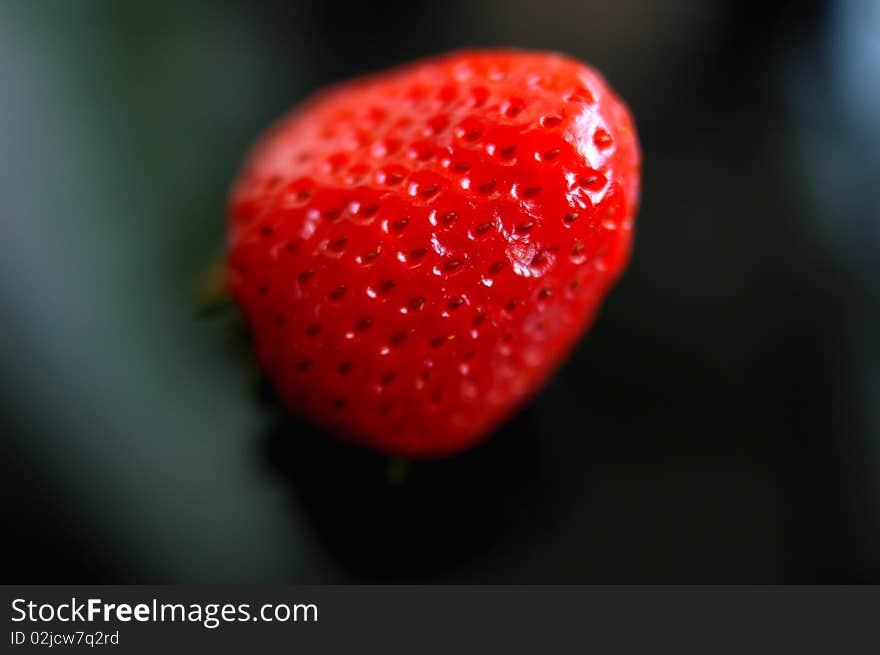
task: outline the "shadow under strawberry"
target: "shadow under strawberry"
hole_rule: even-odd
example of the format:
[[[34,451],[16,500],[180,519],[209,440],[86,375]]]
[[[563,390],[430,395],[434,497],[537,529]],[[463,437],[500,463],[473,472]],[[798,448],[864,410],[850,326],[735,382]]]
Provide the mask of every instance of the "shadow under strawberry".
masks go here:
[[[296,417],[285,417],[270,430],[264,443],[270,466],[284,477],[326,549],[357,579],[368,582],[419,581],[459,579],[454,571],[472,567],[482,558],[504,556],[550,534],[559,514],[559,499],[576,471],[569,456],[571,437],[562,425],[553,425],[546,395],[540,396],[482,444],[457,456],[436,460],[400,461],[335,439]]]

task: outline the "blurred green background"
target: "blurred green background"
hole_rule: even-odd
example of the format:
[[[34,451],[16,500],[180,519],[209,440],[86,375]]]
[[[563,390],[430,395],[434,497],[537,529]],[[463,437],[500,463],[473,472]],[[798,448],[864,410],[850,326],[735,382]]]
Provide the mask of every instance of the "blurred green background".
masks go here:
[[[6,582],[373,582],[823,583],[880,581],[880,219],[875,199],[880,163],[880,3],[867,0],[795,3],[620,0],[614,3],[553,0],[349,3],[329,2],[0,2],[0,327],[0,419],[6,456],[3,474]],[[644,150],[644,189],[633,262],[590,335],[545,392],[485,446],[447,461],[415,464],[403,484],[389,485],[383,459],[331,439],[256,402],[244,358],[229,342],[229,319],[198,320],[191,290],[200,271],[223,247],[226,191],[249,145],[267,125],[323,84],[440,51],[474,44],[563,50],[597,65],[634,110]]]

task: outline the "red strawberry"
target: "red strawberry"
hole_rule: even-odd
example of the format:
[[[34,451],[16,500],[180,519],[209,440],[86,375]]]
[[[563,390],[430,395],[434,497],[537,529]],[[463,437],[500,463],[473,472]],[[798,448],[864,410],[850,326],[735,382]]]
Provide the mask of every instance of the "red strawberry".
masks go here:
[[[458,52],[338,86],[315,97],[276,126],[254,150],[232,192],[228,258],[231,291],[249,323],[259,359],[284,404],[335,433],[386,452],[412,456],[441,456],[468,447],[483,438],[546,380],[590,324],[605,293],[620,274],[628,257],[639,190],[640,156],[634,125],[626,107],[594,69],[562,55],[508,51]]]

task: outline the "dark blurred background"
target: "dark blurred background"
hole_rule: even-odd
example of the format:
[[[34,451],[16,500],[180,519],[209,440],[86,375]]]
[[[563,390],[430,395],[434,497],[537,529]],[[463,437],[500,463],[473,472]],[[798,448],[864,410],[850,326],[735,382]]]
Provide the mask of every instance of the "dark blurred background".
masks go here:
[[[0,423],[4,446],[4,582],[149,582],[234,581],[341,582],[880,583],[880,86],[880,3],[863,0],[830,2],[473,0],[437,2],[165,2],[0,2]],[[563,50],[601,69],[635,112],[644,153],[644,188],[633,262],[579,351],[527,409],[484,446],[449,460],[414,464],[405,476],[378,456],[339,443],[256,402],[245,360],[229,341],[229,319],[197,319],[191,291],[201,269],[222,247],[226,190],[249,144],[269,123],[323,84],[455,47],[495,45]]]

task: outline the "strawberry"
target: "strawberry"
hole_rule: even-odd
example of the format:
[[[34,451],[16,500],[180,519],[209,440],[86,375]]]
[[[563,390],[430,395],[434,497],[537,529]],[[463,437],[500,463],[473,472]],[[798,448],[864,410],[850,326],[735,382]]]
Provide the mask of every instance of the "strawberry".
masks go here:
[[[592,322],[603,296],[620,274],[628,258],[639,191],[640,155],[634,125],[627,108],[595,70],[563,55],[502,50],[457,52],[337,86],[314,97],[283,120],[257,144],[232,190],[228,228],[229,286],[249,325],[259,361],[284,405],[334,433],[388,453],[412,457],[445,456],[480,441],[548,378]]]

